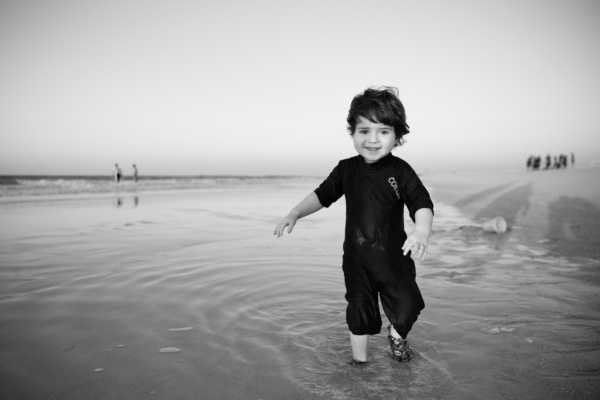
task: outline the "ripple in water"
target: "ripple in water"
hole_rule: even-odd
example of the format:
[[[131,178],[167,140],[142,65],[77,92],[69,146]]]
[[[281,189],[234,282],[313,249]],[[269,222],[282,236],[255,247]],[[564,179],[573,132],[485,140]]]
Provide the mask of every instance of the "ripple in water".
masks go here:
[[[278,240],[271,236],[273,210],[257,206],[266,202],[260,197],[254,202],[246,203],[226,198],[202,199],[201,205],[193,207],[186,203],[175,211],[169,209],[158,215],[141,216],[155,223],[126,222],[124,230],[92,226],[41,239],[29,238],[10,244],[14,249],[13,262],[32,268],[16,270],[21,278],[35,277],[37,284],[11,299],[11,314],[21,319],[28,318],[19,308],[20,301],[39,311],[30,323],[44,333],[44,343],[51,337],[61,344],[57,348],[70,356],[88,350],[91,357],[103,346],[123,348],[100,366],[114,372],[121,365],[116,358],[125,354],[133,369],[140,365],[153,371],[177,371],[179,379],[207,380],[201,384],[212,385],[211,376],[196,375],[197,370],[212,371],[223,377],[249,376],[259,382],[273,372],[313,395],[336,399],[451,398],[456,386],[444,363],[436,361],[434,345],[416,335],[410,339],[417,356],[410,363],[398,363],[388,355],[386,334],[370,338],[370,363],[363,367],[350,366],[351,352],[346,322],[341,250],[344,219],[344,207],[325,211],[326,218],[303,221],[295,228],[293,235]],[[77,328],[65,331],[65,326],[72,326],[76,318]],[[19,250],[36,248],[36,254]],[[252,215],[253,219],[235,217]]]
[[[337,255],[321,254],[323,246],[304,243],[301,252],[292,250],[277,255],[275,251],[267,251],[268,256],[250,239],[239,240],[234,250],[212,245],[209,253],[193,247],[178,252],[176,259],[186,261],[173,265],[166,260],[161,260],[137,276],[158,296],[165,298],[174,297],[182,304],[188,304],[188,312],[198,318],[198,325],[194,328],[199,334],[210,338],[210,350],[248,367],[259,369],[266,363],[274,365],[296,385],[318,396],[337,399],[422,398],[452,398],[454,383],[445,366],[435,362],[426,355],[427,347],[421,353],[418,338],[412,342],[417,354],[410,363],[399,363],[391,359],[388,353],[387,338],[384,333],[370,338],[370,363],[363,368],[347,364],[351,357],[348,332],[346,327],[343,276]],[[169,272],[168,276],[153,273],[167,268]],[[168,329],[188,332],[192,327]],[[147,275],[157,278],[149,283]]]
[[[143,259],[125,262],[110,275],[102,278],[103,300],[121,303],[131,300],[160,315],[170,336],[164,337],[160,353],[177,352],[206,360],[219,360],[215,368],[225,374],[230,374],[233,367],[256,371],[274,368],[299,387],[318,396],[338,399],[423,398],[450,397],[454,384],[444,365],[432,361],[426,354],[429,349],[415,337],[412,342],[417,355],[410,363],[399,363],[389,358],[386,334],[373,336],[370,342],[370,363],[363,368],[347,364],[351,357],[349,337],[345,321],[345,292],[340,253],[336,253],[335,245],[326,244],[327,253],[322,245],[301,234],[286,242],[241,235],[235,238],[235,246],[228,240],[216,240],[148,256]],[[135,294],[122,290],[128,287],[140,288]],[[88,296],[95,288],[88,285],[85,289]],[[115,293],[106,292],[107,288],[113,288]]]

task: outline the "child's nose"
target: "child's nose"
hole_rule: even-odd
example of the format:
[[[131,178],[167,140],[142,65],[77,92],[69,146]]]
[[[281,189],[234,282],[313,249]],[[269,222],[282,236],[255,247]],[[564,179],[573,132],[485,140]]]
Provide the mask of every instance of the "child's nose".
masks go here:
[[[376,132],[373,132],[369,134],[368,141],[372,143],[374,143],[378,142],[379,138]]]

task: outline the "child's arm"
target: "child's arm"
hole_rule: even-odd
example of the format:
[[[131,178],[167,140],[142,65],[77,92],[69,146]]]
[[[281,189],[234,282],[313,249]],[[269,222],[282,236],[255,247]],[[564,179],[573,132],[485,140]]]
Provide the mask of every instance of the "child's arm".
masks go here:
[[[289,212],[288,215],[283,218],[276,227],[273,234],[280,238],[283,234],[285,227],[288,226],[288,233],[291,233],[298,219],[305,217],[318,211],[323,208],[317,196],[314,192],[312,192]]]
[[[410,250],[418,259],[425,260],[428,248],[428,239],[431,232],[433,213],[431,209],[427,208],[421,208],[415,212],[415,230],[409,234],[402,248],[406,256]]]

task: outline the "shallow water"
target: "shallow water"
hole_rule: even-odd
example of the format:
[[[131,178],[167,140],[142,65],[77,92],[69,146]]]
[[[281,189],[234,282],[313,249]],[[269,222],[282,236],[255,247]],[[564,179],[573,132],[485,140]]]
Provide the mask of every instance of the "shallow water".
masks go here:
[[[304,182],[236,188],[170,196],[124,197],[119,204],[103,199],[5,206],[1,211],[0,296],[0,348],[2,359],[0,397],[61,398],[147,397],[160,398],[229,398],[438,399],[515,398],[535,390],[533,398],[563,398],[565,394],[594,395],[581,380],[598,378],[599,305],[588,306],[596,290],[565,277],[576,265],[504,238],[500,248],[495,237],[486,236],[456,209],[438,203],[429,260],[418,264],[418,280],[427,305],[409,338],[418,355],[409,364],[392,361],[387,353],[387,340],[383,333],[370,339],[370,362],[365,368],[347,365],[350,358],[341,263],[344,216],[343,202],[299,222],[292,235],[277,239],[271,233],[278,219],[316,184]]]

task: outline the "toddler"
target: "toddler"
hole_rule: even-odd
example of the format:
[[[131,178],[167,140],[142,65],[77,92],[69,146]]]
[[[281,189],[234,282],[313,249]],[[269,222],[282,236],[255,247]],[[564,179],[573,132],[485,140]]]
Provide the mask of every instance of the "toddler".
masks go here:
[[[347,305],[346,318],[349,329],[353,364],[367,363],[367,347],[369,335],[380,334],[382,325],[379,301],[389,321],[388,338],[392,356],[399,361],[409,361],[414,355],[406,339],[425,304],[416,282],[415,264],[411,256],[424,261],[427,254],[433,216],[433,205],[428,192],[415,172],[405,161],[391,154],[392,150],[403,143],[403,136],[409,133],[405,112],[396,88],[369,88],[352,100],[347,120],[349,132],[358,156],[340,161],[323,183],[296,206],[277,225],[273,234],[281,238],[285,229],[291,234],[297,220],[329,206],[344,195],[346,199],[346,218],[342,268],[344,273]],[[404,210],[405,204],[416,227],[408,236],[404,229]]]

